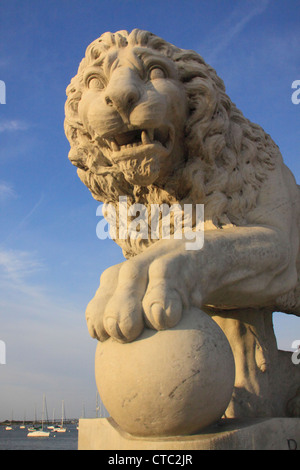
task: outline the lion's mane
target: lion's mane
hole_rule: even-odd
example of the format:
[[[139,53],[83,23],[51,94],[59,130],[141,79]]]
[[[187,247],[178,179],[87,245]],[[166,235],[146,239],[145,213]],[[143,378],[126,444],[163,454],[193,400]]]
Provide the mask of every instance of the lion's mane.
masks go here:
[[[129,202],[152,203],[201,203],[205,205],[205,220],[220,228],[228,224],[243,225],[247,223],[247,212],[256,207],[259,190],[267,175],[282,158],[278,147],[262,128],[246,119],[226,94],[224,84],[213,69],[194,51],[180,49],[149,32],[136,29],[131,32],[121,31],[114,34],[106,33],[89,45],[84,58],[81,62],[77,74],[72,80],[67,89],[65,132],[71,146],[69,158],[74,165],[78,167],[78,176],[89,189],[96,200],[107,203],[117,204],[120,194],[128,197]],[[105,158],[96,142],[85,128],[78,115],[78,107],[83,89],[83,74],[87,66],[100,66],[105,55],[112,46],[122,48],[136,45],[145,46],[155,50],[172,60],[177,68],[179,77],[186,91],[189,109],[189,115],[185,127],[185,139],[186,151],[184,167],[175,168],[167,185],[163,188],[153,185],[146,187],[139,187],[128,183],[119,169]],[[122,246],[125,256],[132,256],[139,251],[135,241],[126,240]]]

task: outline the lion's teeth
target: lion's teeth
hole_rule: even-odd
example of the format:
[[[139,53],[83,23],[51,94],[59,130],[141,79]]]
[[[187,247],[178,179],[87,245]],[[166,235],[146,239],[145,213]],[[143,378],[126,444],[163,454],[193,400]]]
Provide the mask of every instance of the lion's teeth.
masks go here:
[[[141,133],[141,140],[143,144],[143,145],[147,145],[151,143],[151,141],[148,135],[147,131],[143,130]]]
[[[111,143],[111,147],[113,151],[119,151],[120,149],[120,148],[116,141],[114,140],[112,140]]]

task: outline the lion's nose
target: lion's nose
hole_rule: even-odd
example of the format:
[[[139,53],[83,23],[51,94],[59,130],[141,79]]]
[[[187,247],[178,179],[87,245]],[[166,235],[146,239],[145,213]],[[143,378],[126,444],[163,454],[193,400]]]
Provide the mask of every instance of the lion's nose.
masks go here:
[[[131,110],[134,104],[138,101],[139,95],[138,91],[133,89],[130,89],[125,91],[121,93],[111,93],[106,95],[105,100],[108,106],[115,106],[118,110],[127,111]]]
[[[140,93],[137,85],[135,82],[135,77],[133,77],[131,73],[125,72],[116,75],[111,79],[106,91],[105,99],[106,105],[114,107],[120,112],[128,115],[134,106],[138,101],[140,97]]]

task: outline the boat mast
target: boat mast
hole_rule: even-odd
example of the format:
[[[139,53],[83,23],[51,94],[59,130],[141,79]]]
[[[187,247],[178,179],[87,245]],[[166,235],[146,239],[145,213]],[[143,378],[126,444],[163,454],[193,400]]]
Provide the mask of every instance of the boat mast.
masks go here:
[[[43,401],[42,416],[42,432],[43,430],[44,417],[45,411],[45,394],[43,394]]]
[[[62,400],[62,414],[61,427],[63,427],[64,421],[64,400]]]

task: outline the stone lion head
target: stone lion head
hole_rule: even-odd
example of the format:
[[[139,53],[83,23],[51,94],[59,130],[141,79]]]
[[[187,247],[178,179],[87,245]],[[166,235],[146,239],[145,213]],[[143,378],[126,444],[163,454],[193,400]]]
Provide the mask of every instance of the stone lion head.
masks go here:
[[[212,68],[194,51],[180,49],[149,32],[136,29],[131,32],[106,33],[90,44],[75,76],[67,89],[65,132],[71,146],[69,158],[78,169],[79,178],[89,189],[95,199],[107,203],[117,204],[120,195],[127,196],[129,202],[152,203],[201,203],[205,205],[205,221],[219,228],[229,224],[239,225],[247,223],[247,213],[256,206],[260,188],[268,174],[281,159],[279,149],[262,128],[246,119],[227,96],[223,82]],[[126,256],[134,255],[141,249],[136,241],[124,240],[120,243]]]

